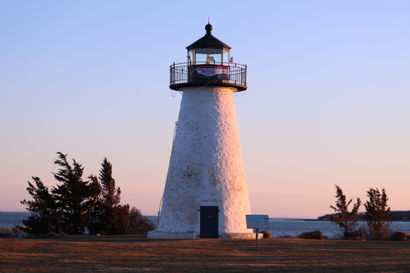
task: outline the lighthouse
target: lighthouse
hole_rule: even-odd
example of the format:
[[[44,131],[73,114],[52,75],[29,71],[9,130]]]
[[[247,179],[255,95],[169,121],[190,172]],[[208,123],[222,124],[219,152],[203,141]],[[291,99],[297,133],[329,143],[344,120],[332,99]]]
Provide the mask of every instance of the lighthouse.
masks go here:
[[[212,26],[208,23],[205,28],[207,34],[187,47],[187,63],[173,63],[170,67],[170,89],[180,91],[182,95],[179,116],[176,125],[169,166],[163,196],[161,201],[157,229],[148,233],[148,238],[254,238],[253,231],[247,228],[245,215],[250,214],[250,206],[241,149],[237,119],[234,102],[234,93],[246,90],[247,66],[235,63],[230,55],[231,47],[216,38],[212,34]]]

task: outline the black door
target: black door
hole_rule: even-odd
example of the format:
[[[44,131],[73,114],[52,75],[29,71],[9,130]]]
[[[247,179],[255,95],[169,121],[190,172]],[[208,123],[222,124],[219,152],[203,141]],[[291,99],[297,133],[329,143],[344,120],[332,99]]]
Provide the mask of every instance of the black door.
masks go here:
[[[200,238],[218,238],[218,206],[200,206]]]

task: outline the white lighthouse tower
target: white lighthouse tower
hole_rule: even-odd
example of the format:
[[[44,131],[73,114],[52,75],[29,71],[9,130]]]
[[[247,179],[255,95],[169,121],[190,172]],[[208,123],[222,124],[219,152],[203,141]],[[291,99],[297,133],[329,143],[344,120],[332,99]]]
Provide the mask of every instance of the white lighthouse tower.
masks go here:
[[[247,228],[245,215],[250,214],[250,205],[244,169],[233,93],[246,90],[246,66],[233,63],[230,57],[230,47],[216,38],[211,34],[212,26],[208,23],[205,36],[187,47],[188,52],[187,63],[173,64],[170,69],[171,76],[170,83],[170,89],[182,91],[182,97],[179,115],[162,202],[162,206],[156,231],[149,232],[148,238],[254,238],[253,231]]]

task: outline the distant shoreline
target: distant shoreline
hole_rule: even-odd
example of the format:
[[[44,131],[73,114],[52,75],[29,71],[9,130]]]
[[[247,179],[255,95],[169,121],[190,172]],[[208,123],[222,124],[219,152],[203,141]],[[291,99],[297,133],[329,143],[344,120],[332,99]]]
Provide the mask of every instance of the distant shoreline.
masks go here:
[[[302,218],[282,217],[269,217],[269,220],[273,220],[292,221],[330,221],[330,215],[332,214],[325,214],[327,215],[320,216],[315,219],[316,218]],[[406,219],[401,218],[401,219],[394,218],[393,217],[392,222],[410,222],[410,215],[410,211],[392,211],[393,214],[399,214],[409,215],[409,217]],[[28,211],[0,211],[0,213],[13,213],[30,214],[30,212]],[[144,215],[142,216],[154,218],[155,217],[159,217],[156,215]],[[358,222],[364,222],[367,220],[360,218],[362,219],[358,219]]]
[[[410,222],[410,211],[390,211],[390,215],[391,213],[393,216],[391,220],[393,222]],[[315,220],[320,221],[330,221],[330,219],[332,215],[334,216],[337,214],[326,214],[322,216],[320,216]],[[361,212],[357,214],[356,218],[361,222],[366,221],[366,217],[364,212]]]

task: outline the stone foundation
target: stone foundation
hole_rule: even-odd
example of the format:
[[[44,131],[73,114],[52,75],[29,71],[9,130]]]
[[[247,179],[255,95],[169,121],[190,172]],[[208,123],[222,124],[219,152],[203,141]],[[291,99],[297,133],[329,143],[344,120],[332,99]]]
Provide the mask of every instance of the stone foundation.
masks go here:
[[[196,239],[197,237],[196,233],[192,232],[172,232],[154,231],[150,231],[149,230],[147,238],[165,238],[184,239]]]
[[[256,239],[256,233],[226,233],[222,235],[223,240],[224,239]],[[263,238],[263,234],[262,233],[258,233],[258,238]]]
[[[147,237],[150,238],[161,238],[168,239],[166,238],[179,239],[197,239],[199,238],[196,233],[192,232],[171,232],[153,231],[149,231]],[[256,239],[256,234],[254,233],[225,233],[219,238],[226,239]],[[263,234],[259,232],[258,237],[259,238],[263,238]]]

